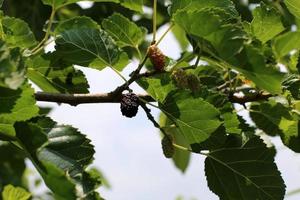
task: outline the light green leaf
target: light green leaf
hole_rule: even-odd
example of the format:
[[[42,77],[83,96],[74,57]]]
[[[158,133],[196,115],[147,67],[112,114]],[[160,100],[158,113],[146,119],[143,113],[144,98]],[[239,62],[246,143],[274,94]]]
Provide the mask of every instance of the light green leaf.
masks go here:
[[[88,93],[89,85],[84,75],[81,71],[76,69],[72,66],[65,66],[60,60],[54,61],[49,61],[55,59],[55,54],[51,54],[49,60],[40,56],[30,59],[28,59],[26,63],[27,67],[27,74],[28,78],[32,81],[44,91],[46,92],[61,93]]]
[[[31,194],[24,189],[20,187],[15,187],[11,185],[6,185],[2,194],[2,196],[3,200],[27,200],[31,198]]]
[[[291,13],[296,17],[300,19],[300,1],[296,0],[284,0],[284,2],[288,8]]]
[[[274,161],[275,152],[274,148],[268,149],[262,140],[257,137],[254,137],[241,146],[235,146],[217,149],[210,152],[205,161],[205,172],[207,179],[209,188],[222,199],[238,199],[251,200],[255,199],[274,200],[280,200],[284,198],[285,190],[285,185],[283,180]]]
[[[143,0],[120,0],[122,6],[123,5],[125,7],[138,12],[142,13],[143,11]]]
[[[275,53],[278,58],[281,58],[289,53],[293,50],[299,50],[300,48],[300,32],[288,32],[284,34],[277,37],[276,38],[273,43],[273,48]]]
[[[230,24],[230,17],[224,10],[213,8],[208,9],[204,9],[193,11],[182,11],[178,12],[174,15],[174,19],[175,23],[179,25],[189,34],[195,36],[195,40],[201,43],[204,43],[200,41],[204,39],[209,42],[215,49],[218,52],[219,56],[226,60],[229,60],[242,49],[245,36],[245,34],[242,29],[238,24]]]
[[[173,121],[174,120],[176,124],[187,141],[190,145],[202,142],[209,138],[214,131],[221,125],[219,118],[220,112],[212,105],[201,98],[197,98],[193,97],[190,93],[186,92],[179,92],[174,94],[170,93],[164,102],[160,107],[165,114]]]
[[[5,40],[8,46],[14,48],[14,47],[27,48],[34,46],[37,42],[36,43],[35,37],[26,22],[20,19],[6,16],[1,20],[4,34]]]
[[[281,21],[281,17],[279,13],[273,8],[268,8],[265,4],[261,4],[261,6],[257,7],[253,12],[253,19],[251,23],[251,27],[252,33],[255,37],[264,43],[270,40],[278,34],[284,30],[284,28]]]
[[[173,14],[180,10],[190,10],[188,11],[204,9],[209,8],[218,8],[224,10],[233,16],[238,16],[238,14],[235,8],[235,6],[233,2],[229,0],[221,0],[223,1],[217,0],[173,0],[172,3],[171,9],[171,13]]]
[[[221,110],[222,115],[221,113],[222,118],[224,121],[224,125],[228,134],[240,134],[241,132],[241,130],[239,128],[240,123],[239,122],[237,114],[233,111],[234,109],[231,103],[226,103]]]
[[[18,122],[15,126],[18,139],[27,152],[31,155],[31,160],[35,165],[43,178],[46,184],[53,192],[58,197],[64,199],[96,199],[92,197],[97,195],[95,191],[94,191],[99,184],[99,180],[96,180],[87,173],[85,169],[92,161],[94,153],[94,149],[89,140],[76,129],[70,126],[60,125],[48,118],[37,118],[29,122]]]
[[[0,138],[5,139],[13,138],[15,135],[14,123],[20,121],[28,120],[37,115],[39,110],[35,104],[36,102],[34,96],[34,91],[31,87],[27,85],[23,85],[23,86],[16,90],[9,89],[4,87],[0,87]]]
[[[167,116],[162,113],[161,112],[160,119],[160,125],[165,131],[165,132],[173,137],[175,143],[182,146],[187,147],[189,146],[185,139],[178,128],[173,126],[174,125],[171,120],[167,118]],[[172,158],[172,160],[176,168],[178,168],[183,173],[185,172],[189,164],[190,160],[190,152],[181,150],[179,149],[175,149],[175,152]]]
[[[91,62],[97,62],[102,64],[98,66],[93,65],[92,67],[101,70],[107,66],[112,67],[118,63],[121,52],[118,47],[112,39],[105,31],[98,29],[72,29],[74,30],[69,30],[62,33],[60,38],[56,39],[56,53],[68,64],[75,64],[88,67]]]
[[[142,78],[137,81],[137,82],[142,88],[146,90],[149,95],[151,95],[151,97],[159,102],[163,102],[167,96],[171,91],[176,90],[176,86],[173,83],[170,77],[172,75],[169,73],[164,73],[158,75],[152,76],[148,78]]]
[[[61,21],[55,29],[55,33],[57,34],[62,33],[69,30],[76,29],[98,29],[100,28],[98,24],[95,21],[88,17],[84,16],[76,16],[76,17],[63,21]]]
[[[7,45],[2,41],[0,41],[0,86],[7,87],[12,89],[16,89],[22,85],[25,79],[24,75],[25,71],[25,68],[23,58],[19,49],[20,48],[17,48],[9,49]]]
[[[116,40],[117,44],[121,47],[129,46],[135,48],[137,48],[140,43],[144,40],[147,30],[143,28],[138,27],[135,23],[131,22],[129,19],[118,13],[116,13],[111,16],[110,17],[103,20],[102,23],[103,28]]]

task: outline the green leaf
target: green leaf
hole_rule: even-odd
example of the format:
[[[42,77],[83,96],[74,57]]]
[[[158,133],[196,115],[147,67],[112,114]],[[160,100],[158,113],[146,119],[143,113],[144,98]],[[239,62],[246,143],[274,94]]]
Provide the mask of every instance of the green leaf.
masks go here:
[[[63,6],[74,3],[80,2],[82,0],[42,0],[43,3],[47,5],[51,6],[56,9],[57,9]],[[113,2],[117,3],[120,1],[118,0],[92,0],[90,1],[99,2]]]
[[[285,79],[282,84],[284,89],[289,90],[291,93],[293,97],[294,98],[298,100],[300,100],[300,76],[296,74],[291,74],[289,75],[285,78]]]
[[[229,23],[231,20],[231,16],[223,10],[214,8],[204,9],[193,11],[182,11],[178,12],[174,15],[174,19],[175,23],[179,25],[189,34],[196,36],[195,40],[202,44],[203,39],[210,42],[219,55],[221,57],[226,60],[229,60],[242,49],[245,36],[244,32],[238,24],[233,24]]]
[[[273,45],[274,52],[278,58],[281,58],[289,53],[293,50],[299,50],[300,48],[300,32],[288,32],[284,34],[279,36],[274,40]]]
[[[297,0],[284,0],[284,2],[291,13],[296,17],[300,19],[300,2]]]
[[[165,114],[173,121],[174,120],[176,124],[188,143],[191,145],[193,144],[202,142],[209,138],[212,133],[221,125],[219,118],[220,113],[214,106],[200,98],[194,98],[190,93],[186,92],[179,92],[177,93],[170,93],[167,97],[165,101],[160,107]]]
[[[125,7],[138,12],[142,13],[143,11],[143,0],[120,0],[122,6],[123,5]]]
[[[1,151],[0,158],[0,192],[2,192],[5,185],[10,184],[17,186],[26,186],[24,183],[24,175],[26,167],[25,162],[25,153],[20,149],[14,145],[10,143],[6,142],[1,142],[0,145],[0,153]]]
[[[285,29],[282,24],[280,15],[274,8],[270,8],[265,5],[266,4],[261,4],[261,6],[256,8],[253,12],[253,19],[251,23],[251,27],[252,33],[257,39],[264,43],[270,40]]]
[[[241,133],[241,129],[239,128],[240,122],[239,122],[237,114],[234,112],[234,108],[233,108],[231,103],[228,103],[224,105],[220,111],[221,111],[222,115],[221,114],[223,121],[224,119],[224,125],[228,134],[239,134]]]
[[[273,94],[280,94],[281,92],[281,84],[284,77],[284,74],[279,72],[279,71],[271,66],[267,66],[266,63],[264,55],[262,54],[260,50],[251,46],[245,46],[245,48],[239,58],[240,64],[240,66],[232,66],[232,67],[245,75],[248,79],[252,81],[259,87]]]
[[[143,28],[138,27],[135,23],[131,22],[129,19],[118,13],[114,14],[108,18],[107,18],[102,21],[102,25],[106,32],[110,34],[116,41],[119,46],[122,47],[131,46],[129,47],[137,48],[140,43],[144,40],[147,30]]]
[[[282,104],[270,100],[269,102],[259,104],[257,103],[252,103],[250,115],[252,120],[255,122],[256,126],[262,130],[267,134],[273,136],[280,135],[284,144],[294,151],[296,152],[300,152],[300,140],[298,127],[299,125],[298,116],[294,114],[290,108],[286,107]]]
[[[221,114],[221,118],[224,122],[224,126],[227,134],[239,134],[242,132],[239,128],[239,122],[238,117],[231,102],[229,102],[228,97],[225,95],[219,92],[212,90],[206,89],[208,88],[204,86],[200,88],[200,89],[196,94],[195,92],[193,96],[202,98],[206,101],[215,106],[219,110]],[[200,73],[202,72],[201,70]]]
[[[173,137],[175,143],[182,146],[187,147],[189,146],[185,139],[178,128],[178,127],[171,126],[174,125],[171,120],[167,118],[167,116],[162,113],[161,112],[160,119],[160,125],[165,131],[165,132]],[[172,160],[176,168],[178,168],[183,173],[185,172],[189,164],[190,160],[190,152],[181,150],[179,149],[175,149],[175,152],[172,158]]]
[[[0,0],[0,7],[2,7],[3,1],[5,0]]]
[[[123,6],[130,9],[138,12],[142,12],[143,0],[92,0],[90,1],[97,2],[108,2],[119,3]],[[42,0],[44,4],[49,5],[56,9],[58,9],[66,5],[79,2],[82,0]]]
[[[24,75],[25,71],[24,61],[20,51],[19,48],[17,48],[9,49],[7,45],[2,41],[0,41],[0,86],[12,88],[10,89],[16,89],[22,85],[25,79]]]
[[[170,77],[170,73],[164,73],[158,75],[152,76],[148,78],[142,78],[136,82],[142,87],[142,88],[146,90],[149,95],[153,98],[159,102],[163,102],[167,96],[171,91],[176,90],[176,86],[173,83]]]
[[[76,29],[98,29],[100,28],[98,24],[95,21],[88,17],[84,16],[76,16],[76,17],[63,21],[61,21],[55,29],[55,33],[57,34],[62,33],[69,30]]]
[[[89,140],[76,129],[70,126],[60,125],[48,118],[37,118],[29,122],[20,122],[15,125],[17,136],[21,144],[30,155],[31,160],[35,165],[43,178],[46,184],[53,192],[56,196],[65,199],[95,199],[96,194],[95,189],[99,185],[99,181],[95,179],[86,172],[85,169],[92,161],[94,153],[94,149]]]
[[[41,41],[45,34],[44,30],[44,26],[46,22],[51,14],[51,8],[48,6],[43,5],[42,1],[32,0],[21,1],[19,0],[5,0],[2,7],[3,10],[5,15],[14,17],[19,18],[27,22],[31,29],[34,33],[35,37],[39,40]]]
[[[171,13],[173,14],[180,10],[188,10],[190,11],[203,9],[208,8],[217,8],[222,9],[229,13],[233,16],[238,16],[238,14],[232,1],[228,0],[221,0],[223,1],[217,0],[173,0],[172,3],[171,9]]]
[[[208,154],[205,163],[205,172],[207,179],[209,188],[222,199],[244,199],[251,200],[255,199],[274,200],[280,200],[284,198],[285,190],[285,185],[283,180],[274,161],[275,152],[274,148],[267,148],[265,144],[258,137],[254,137],[241,146],[237,147],[236,146],[232,147],[222,148],[212,151]]]
[[[26,64],[28,68],[27,69],[27,74],[28,78],[32,81],[44,91],[46,92],[61,93],[88,93],[89,85],[84,75],[81,71],[76,69],[72,66],[66,65],[58,59],[57,61],[52,61],[56,59],[55,54],[51,54],[53,55],[48,56],[50,60],[46,60],[48,59],[40,56],[27,60]]]
[[[36,43],[35,37],[26,22],[20,19],[6,16],[1,20],[4,33],[5,42],[6,42],[8,46],[14,48],[14,47],[27,48],[34,46],[37,42]]]
[[[39,110],[35,104],[36,102],[34,96],[34,91],[31,87],[27,85],[23,85],[23,86],[16,90],[8,89],[9,88],[0,87],[0,139],[13,139],[16,135],[14,127],[14,123],[20,121],[28,120],[37,115]]]
[[[15,187],[11,185],[6,185],[2,194],[2,196],[3,200],[27,200],[31,198],[31,194],[26,191],[26,190],[20,187]]]
[[[91,62],[97,62],[98,66],[93,65],[92,67],[101,70],[108,66],[112,67],[118,63],[121,52],[118,47],[112,39],[105,31],[98,29],[72,29],[74,30],[69,30],[62,33],[60,38],[56,39],[56,51],[57,55],[60,55],[63,60],[68,64],[75,64],[88,67]]]

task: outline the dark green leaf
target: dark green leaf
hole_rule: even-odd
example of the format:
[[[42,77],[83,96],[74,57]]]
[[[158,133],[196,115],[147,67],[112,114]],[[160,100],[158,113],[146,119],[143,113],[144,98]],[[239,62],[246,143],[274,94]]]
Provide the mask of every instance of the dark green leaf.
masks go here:
[[[43,29],[46,22],[49,18],[51,12],[51,8],[48,6],[43,5],[41,0],[28,0],[24,1],[16,0],[5,0],[3,4],[3,8],[4,14],[12,17],[16,17],[21,19],[27,22],[31,29],[34,33],[37,39],[39,40],[44,37],[45,33]]]
[[[249,79],[254,82],[257,86],[270,92],[271,93],[276,94],[280,94],[281,92],[281,84],[284,77],[283,73],[280,73],[279,70],[270,65],[267,65],[265,59],[264,55],[261,53],[260,49],[255,48],[251,46],[245,46],[245,50],[239,56],[240,66],[231,66],[235,69],[242,73]]]
[[[296,152],[300,152],[300,148],[299,125],[299,120],[297,115],[293,113],[291,109],[287,107],[282,104],[270,100],[269,102],[259,104],[255,103],[252,104],[251,109],[250,115],[252,119],[255,123],[257,127],[264,131],[266,134],[274,136],[276,135],[280,135],[283,143],[291,149]]]
[[[0,153],[1,151],[0,158],[0,193],[2,192],[5,185],[11,184],[15,186],[20,186],[24,187],[25,186],[24,179],[25,167],[26,169],[25,162],[25,153],[21,150],[19,149],[15,146],[11,144],[3,142],[1,142],[0,145]]]
[[[300,99],[300,79],[299,75],[295,74],[292,74],[288,75],[285,79],[282,84],[284,89],[289,90],[294,98],[298,100]]]
[[[89,140],[76,129],[70,126],[58,125],[55,122],[48,118],[38,118],[30,122],[20,122],[15,125],[17,136],[22,145],[27,152],[30,153],[31,160],[38,169],[46,184],[53,192],[57,197],[67,199],[85,198],[86,199],[96,199],[96,193],[94,191],[99,184],[98,180],[96,180],[87,173],[85,169],[91,162],[93,158],[94,150]]]
[[[267,148],[265,144],[258,137],[254,137],[240,147],[222,148],[212,151],[206,156],[208,156],[205,161],[205,171],[209,188],[221,198],[219,199],[238,199],[251,200],[255,199],[274,200],[280,200],[284,198],[285,190],[285,185],[283,180],[274,161],[275,151],[273,148]]]
[[[62,33],[69,30],[76,29],[96,29],[100,28],[98,24],[90,18],[85,16],[76,16],[76,17],[60,22],[56,28],[55,29],[55,33],[57,34]]]
[[[40,56],[27,60],[26,64],[28,68],[27,73],[28,78],[32,81],[44,91],[46,92],[50,92],[59,93],[57,92],[66,93],[88,93],[89,85],[84,75],[81,71],[76,69],[72,66],[65,65],[60,59],[56,60],[56,54],[51,54],[49,60]]]
[[[56,39],[56,51],[66,63],[71,64],[77,64],[83,66],[90,66],[93,68],[101,70],[108,66],[112,67],[118,63],[121,52],[118,47],[112,39],[105,31],[98,29],[72,29],[74,30],[69,30],[62,33],[60,38]]]

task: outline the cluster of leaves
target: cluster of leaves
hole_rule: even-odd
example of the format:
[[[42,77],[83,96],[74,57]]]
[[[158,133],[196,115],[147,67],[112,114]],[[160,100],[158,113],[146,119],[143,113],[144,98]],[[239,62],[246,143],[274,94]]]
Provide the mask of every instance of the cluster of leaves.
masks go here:
[[[182,56],[176,60],[169,58],[169,62],[165,69],[147,76],[133,76],[128,86],[135,81],[159,104],[158,108],[162,111],[159,128],[173,139],[175,150],[172,158],[176,167],[184,172],[188,166],[191,152],[206,156],[205,165],[205,172],[209,188],[222,199],[283,199],[285,194],[285,184],[274,161],[275,151],[274,147],[269,148],[257,134],[264,134],[281,137],[284,144],[295,152],[300,152],[299,120],[300,114],[300,61],[300,33],[297,28],[300,24],[300,2],[296,0],[274,1],[250,0],[246,3],[241,0],[160,0],[155,11],[156,26],[169,25],[182,49]],[[100,70],[109,67],[122,77],[121,72],[132,59],[138,59],[142,61],[138,69],[145,64],[149,71],[154,70],[150,62],[143,62],[141,58],[147,54],[147,48],[151,43],[145,37],[153,31],[152,16],[142,13],[143,7],[152,7],[152,0],[95,0],[91,8],[84,9],[77,5],[78,0],[32,0],[21,2],[17,0],[1,0],[2,9],[0,19],[0,139],[5,142],[0,142],[0,190],[4,199],[28,199],[32,196],[20,187],[27,188],[22,178],[25,172],[24,158],[29,158],[56,199],[102,199],[96,190],[100,184],[100,177],[93,171],[86,170],[93,159],[94,150],[90,140],[76,129],[66,125],[59,125],[51,119],[37,106],[33,90],[29,81],[38,86],[43,92],[71,94],[78,93],[85,94],[89,93],[89,85],[83,72],[77,69],[76,65]],[[266,93],[272,97],[265,101],[257,101],[244,105],[249,111],[253,123],[251,127],[237,112],[232,97],[241,92],[246,102]],[[49,42],[55,42],[55,51],[46,53],[45,48]],[[198,65],[201,58],[205,65]],[[192,45],[192,52],[187,46]]]

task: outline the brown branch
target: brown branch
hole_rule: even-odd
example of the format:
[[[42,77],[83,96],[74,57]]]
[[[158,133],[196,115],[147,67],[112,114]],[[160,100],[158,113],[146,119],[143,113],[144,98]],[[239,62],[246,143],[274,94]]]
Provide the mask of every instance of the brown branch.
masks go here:
[[[111,93],[88,94],[66,94],[52,93],[38,92],[34,95],[37,101],[51,102],[60,103],[64,103],[69,104],[75,106],[79,104],[98,103],[119,103],[120,101],[120,96],[116,96]],[[233,95],[229,95],[228,99],[229,99],[230,102],[235,103],[244,104],[248,102],[252,102],[264,100],[264,101],[269,99],[268,98],[272,97],[272,94],[259,93],[258,94],[251,96],[246,96],[240,97]],[[148,102],[155,102],[155,101],[151,96],[142,94],[137,95],[144,100]]]
[[[273,97],[273,95],[268,93],[257,93],[256,95],[246,96],[241,96],[243,97],[236,96],[233,94],[228,96],[229,101],[233,103],[236,103],[244,105],[246,103],[260,101],[266,101],[271,97]]]
[[[35,93],[35,99],[38,101],[51,102],[60,103],[64,103],[76,106],[80,104],[99,103],[119,103],[120,101],[120,96],[116,96],[111,93],[88,94],[66,94],[52,93],[39,92]],[[148,95],[141,95],[137,95],[149,102],[154,102],[154,99]]]

